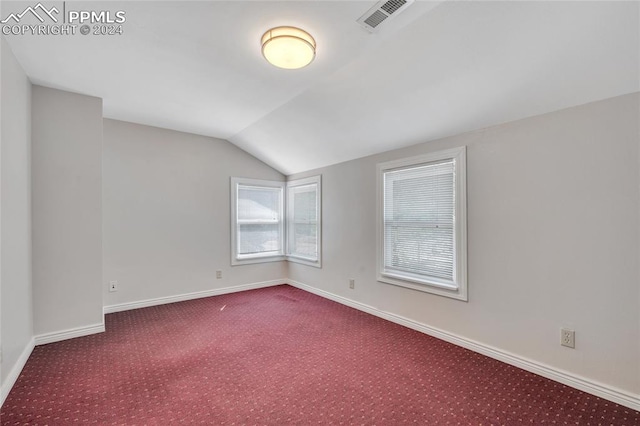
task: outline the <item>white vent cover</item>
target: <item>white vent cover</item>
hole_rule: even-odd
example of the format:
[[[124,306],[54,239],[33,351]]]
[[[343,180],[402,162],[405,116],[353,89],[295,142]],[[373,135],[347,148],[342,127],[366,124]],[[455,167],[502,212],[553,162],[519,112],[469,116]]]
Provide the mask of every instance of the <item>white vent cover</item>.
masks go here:
[[[356,21],[362,26],[371,32],[376,32],[383,23],[392,17],[395,16],[407,8],[415,0],[382,0],[375,5]]]

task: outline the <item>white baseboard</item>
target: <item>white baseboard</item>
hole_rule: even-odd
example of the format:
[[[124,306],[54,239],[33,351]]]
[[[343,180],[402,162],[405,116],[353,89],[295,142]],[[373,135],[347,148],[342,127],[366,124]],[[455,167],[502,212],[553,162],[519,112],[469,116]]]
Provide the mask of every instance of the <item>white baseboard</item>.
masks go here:
[[[221,288],[164,297],[157,298],[106,306],[103,309],[104,314],[112,313],[129,310],[148,307],[165,304],[178,302],[207,297],[215,296],[237,292],[273,286],[277,285],[286,284],[288,280],[283,278],[283,279],[274,280],[252,283],[230,287]]]
[[[371,306],[292,280],[286,280],[287,284],[356,309],[407,327],[412,329],[498,360],[555,381],[635,410],[640,411],[640,395],[632,394],[604,384],[528,359],[494,347],[459,336],[412,320],[404,317],[380,310]]]
[[[35,341],[32,337],[26,346],[14,365],[9,374],[0,388],[0,406],[1,408],[6,399],[18,378],[24,367],[35,346]]]
[[[80,327],[49,333],[38,335],[34,338],[36,346],[56,342],[73,338],[80,337],[103,332],[105,331],[104,321],[103,323]]]

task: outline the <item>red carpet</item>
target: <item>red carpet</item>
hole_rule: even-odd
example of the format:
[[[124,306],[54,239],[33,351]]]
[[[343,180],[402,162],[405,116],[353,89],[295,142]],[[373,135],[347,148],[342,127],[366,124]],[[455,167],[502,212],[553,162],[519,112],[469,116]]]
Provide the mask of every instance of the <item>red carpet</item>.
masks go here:
[[[133,425],[166,425],[191,423],[215,425],[362,424],[371,425],[544,425],[640,425],[640,413],[598,398],[450,344],[288,286],[276,287],[106,315],[106,333],[36,347],[0,413],[1,425],[33,424],[64,425],[75,423]]]

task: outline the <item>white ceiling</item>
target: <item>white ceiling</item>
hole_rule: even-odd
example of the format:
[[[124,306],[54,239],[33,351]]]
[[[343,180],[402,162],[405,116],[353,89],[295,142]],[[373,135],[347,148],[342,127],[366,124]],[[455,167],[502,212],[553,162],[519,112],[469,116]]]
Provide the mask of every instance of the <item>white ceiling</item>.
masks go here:
[[[104,98],[105,117],[224,138],[286,174],[291,174],[425,141],[640,90],[640,10],[638,2],[446,1],[418,1],[371,35],[354,21],[377,2],[373,1],[216,1],[69,2],[74,9],[126,11],[123,36],[5,36],[33,83]],[[295,25],[306,29],[317,39],[317,59],[305,69],[292,71],[273,68],[261,58],[259,40],[264,31],[276,25]],[[2,2],[1,16],[20,11],[29,3]]]

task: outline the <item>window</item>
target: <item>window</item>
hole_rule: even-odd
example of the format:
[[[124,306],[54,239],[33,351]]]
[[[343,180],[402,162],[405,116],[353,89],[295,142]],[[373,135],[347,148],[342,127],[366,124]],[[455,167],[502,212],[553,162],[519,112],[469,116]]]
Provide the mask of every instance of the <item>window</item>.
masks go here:
[[[309,178],[287,182],[287,224],[288,242],[287,249],[288,260],[317,267],[321,267],[321,219],[321,179],[319,175]]]
[[[287,260],[317,267],[321,267],[321,176],[315,176],[286,183],[282,182],[237,178],[231,178],[232,265]],[[284,212],[285,200],[285,186],[286,190],[286,217]],[[287,235],[285,251],[285,229]]]
[[[466,148],[462,147],[417,157],[378,164],[379,227],[378,232],[378,280],[384,282],[467,301],[466,269]]]
[[[280,260],[284,260],[284,219],[283,215],[284,195],[284,182],[267,181],[237,178],[231,178],[232,206],[232,265]]]

